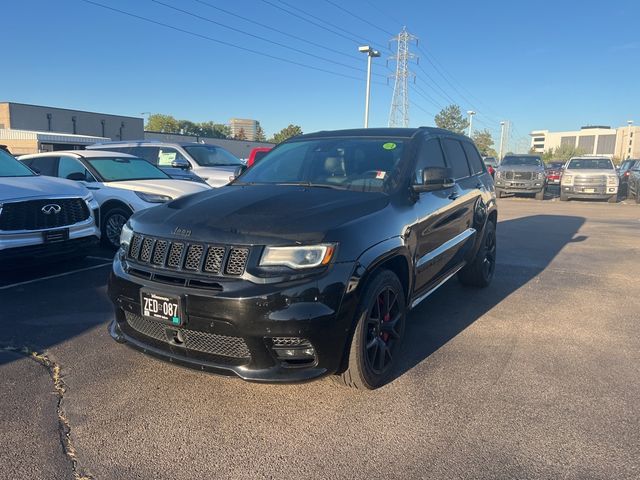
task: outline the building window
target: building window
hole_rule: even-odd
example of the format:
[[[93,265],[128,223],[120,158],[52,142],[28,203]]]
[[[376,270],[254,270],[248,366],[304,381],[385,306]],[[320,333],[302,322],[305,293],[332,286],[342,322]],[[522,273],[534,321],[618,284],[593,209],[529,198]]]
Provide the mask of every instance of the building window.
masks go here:
[[[534,142],[543,142],[545,141],[545,137],[534,137]]]
[[[544,144],[534,144],[533,147],[535,149],[544,149]]]

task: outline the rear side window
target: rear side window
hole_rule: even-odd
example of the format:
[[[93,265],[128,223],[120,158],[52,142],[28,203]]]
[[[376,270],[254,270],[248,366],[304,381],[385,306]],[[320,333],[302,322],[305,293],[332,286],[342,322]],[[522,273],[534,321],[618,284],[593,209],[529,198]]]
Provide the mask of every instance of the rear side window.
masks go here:
[[[472,174],[480,174],[484,172],[484,168],[482,163],[482,159],[476,149],[471,143],[467,142],[463,142],[462,144],[467,157],[468,162],[472,172]]]
[[[444,156],[438,139],[431,139],[423,143],[418,154],[418,158],[415,173],[415,180],[416,184],[422,184],[423,180],[423,172],[425,168],[436,167],[446,168]]]
[[[128,153],[137,157],[142,158],[154,165],[158,165],[159,148],[150,146],[148,147],[140,146],[136,146],[116,150],[124,153]]]
[[[464,149],[459,141],[453,139],[445,138],[442,143],[445,154],[452,171],[453,179],[459,179],[468,177],[470,174],[469,166],[467,160]]]
[[[173,161],[178,160],[188,161],[183,155],[174,148],[163,147],[159,149],[156,165],[162,167],[170,167]]]
[[[24,161],[32,170],[41,175],[56,177],[57,175],[57,168],[59,157],[41,157]]]

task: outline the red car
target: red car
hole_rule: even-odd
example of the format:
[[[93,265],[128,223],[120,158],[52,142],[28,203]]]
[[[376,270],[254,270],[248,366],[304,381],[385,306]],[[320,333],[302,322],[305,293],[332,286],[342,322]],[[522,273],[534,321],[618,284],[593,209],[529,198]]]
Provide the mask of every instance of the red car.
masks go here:
[[[249,157],[247,161],[247,167],[251,167],[255,163],[256,163],[262,159],[273,147],[255,147],[251,152]]]
[[[547,184],[555,185],[559,185],[563,167],[564,167],[564,162],[551,162],[546,165],[546,174]]]

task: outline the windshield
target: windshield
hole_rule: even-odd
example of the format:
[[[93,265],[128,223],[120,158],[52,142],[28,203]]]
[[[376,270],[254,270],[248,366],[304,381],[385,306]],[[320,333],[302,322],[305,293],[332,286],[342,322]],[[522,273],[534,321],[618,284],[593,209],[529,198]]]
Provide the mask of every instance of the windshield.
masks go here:
[[[488,157],[484,159],[485,166],[486,165],[496,166],[497,164],[497,162],[495,158],[491,157]]]
[[[171,177],[147,161],[143,159],[135,157],[100,157],[98,158],[86,158],[90,165],[95,169],[105,182],[114,181],[138,180],[151,179],[167,179]]]
[[[242,165],[242,162],[228,151],[220,147],[209,145],[197,145],[193,146],[187,146],[183,147],[200,166],[231,166]]]
[[[583,159],[580,158],[576,159],[572,159],[568,165],[568,169],[591,169],[598,170],[609,169],[613,170],[614,168],[611,160],[607,159]]]
[[[364,191],[383,191],[387,180],[393,173],[402,155],[404,140],[388,138],[363,138],[343,137],[302,140],[286,143],[273,150],[260,162],[256,164],[239,178],[239,183],[295,184]]]
[[[13,156],[1,149],[0,150],[0,177],[18,177],[35,176],[35,173],[26,166],[14,158]]]
[[[541,161],[539,157],[531,156],[506,156],[501,163],[501,166],[511,165],[512,166],[518,166],[522,165],[533,166],[541,166]]]
[[[552,169],[560,169],[563,167],[564,163],[562,162],[552,162],[548,164],[547,163],[547,168]]]

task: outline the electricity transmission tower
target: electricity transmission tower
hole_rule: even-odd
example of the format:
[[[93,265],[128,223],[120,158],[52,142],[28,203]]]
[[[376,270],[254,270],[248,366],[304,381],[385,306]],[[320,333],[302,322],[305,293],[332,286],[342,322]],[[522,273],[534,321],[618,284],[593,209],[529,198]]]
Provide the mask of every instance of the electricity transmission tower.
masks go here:
[[[409,102],[408,79],[412,75],[409,70],[409,61],[417,57],[409,51],[410,42],[415,41],[417,45],[417,37],[407,32],[406,27],[403,27],[402,31],[395,37],[390,40],[397,42],[397,54],[390,58],[396,61],[396,73],[390,77],[395,79],[389,119],[389,127],[409,127]]]

